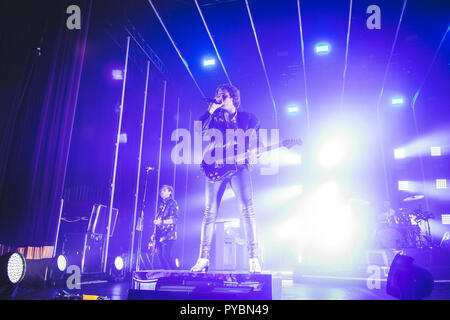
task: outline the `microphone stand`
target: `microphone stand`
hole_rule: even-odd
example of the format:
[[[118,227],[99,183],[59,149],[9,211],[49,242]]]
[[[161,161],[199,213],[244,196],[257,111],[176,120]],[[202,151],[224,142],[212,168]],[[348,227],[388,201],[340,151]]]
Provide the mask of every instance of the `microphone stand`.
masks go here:
[[[139,235],[137,252],[136,263],[136,270],[140,272],[140,261],[144,262],[144,261],[141,254],[142,246],[143,229],[144,217],[145,205],[146,201],[147,189],[148,179],[150,171],[152,170],[151,167],[147,167],[146,170],[146,177],[144,187],[144,192],[141,207],[141,213],[139,219],[137,230],[139,231]],[[153,263],[151,267],[153,268]]]

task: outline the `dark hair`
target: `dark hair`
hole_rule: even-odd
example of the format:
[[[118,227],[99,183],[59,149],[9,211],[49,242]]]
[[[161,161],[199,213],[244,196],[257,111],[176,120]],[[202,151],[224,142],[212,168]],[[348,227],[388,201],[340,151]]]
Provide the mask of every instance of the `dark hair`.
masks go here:
[[[228,91],[230,95],[233,100],[233,103],[236,108],[239,108],[241,103],[240,92],[238,88],[228,83],[226,83],[218,86],[215,93],[217,97],[217,94],[220,89]]]
[[[171,198],[173,195],[173,191],[174,193],[173,187],[169,185],[163,185],[162,187],[161,185],[160,191],[162,191],[163,189],[167,189],[171,192],[171,196],[170,194]]]

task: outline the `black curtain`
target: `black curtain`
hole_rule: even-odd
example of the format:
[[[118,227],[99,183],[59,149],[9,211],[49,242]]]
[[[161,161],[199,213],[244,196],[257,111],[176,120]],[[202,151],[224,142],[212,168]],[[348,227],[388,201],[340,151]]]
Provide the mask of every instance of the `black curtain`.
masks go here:
[[[63,191],[66,168],[84,56],[92,4],[92,0],[73,0],[67,1],[41,0],[37,1],[19,0],[5,0],[0,2],[0,90],[1,113],[0,118],[0,246],[5,247],[36,247],[53,246],[58,224],[60,201]],[[69,16],[66,12],[69,5],[78,5],[81,10],[81,30],[69,30],[66,25],[66,21]]]

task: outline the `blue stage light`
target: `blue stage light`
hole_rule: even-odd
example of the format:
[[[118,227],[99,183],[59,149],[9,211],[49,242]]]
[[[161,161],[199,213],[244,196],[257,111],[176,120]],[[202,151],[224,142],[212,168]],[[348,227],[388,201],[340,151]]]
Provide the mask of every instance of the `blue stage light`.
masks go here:
[[[447,180],[445,179],[436,179],[436,189],[447,189]]]
[[[441,151],[441,147],[437,146],[434,146],[430,148],[430,152],[431,156],[440,156],[442,155]]]
[[[112,76],[113,80],[123,80],[123,72],[122,70],[114,69],[116,70],[112,70]]]
[[[207,67],[214,66],[216,64],[216,60],[213,58],[207,58],[209,59],[204,59],[203,62],[203,66]]]
[[[330,50],[330,45],[325,43],[323,43],[315,46],[315,52],[318,54],[325,54],[329,52]]]
[[[401,148],[397,149],[395,149],[394,152],[394,158],[397,159],[401,159],[405,158],[405,150]]]
[[[400,97],[396,97],[391,99],[391,103],[394,105],[400,105],[404,104],[404,99]]]
[[[409,189],[409,181],[398,181],[398,189],[401,191],[408,191]]]
[[[294,105],[290,105],[292,106],[288,106],[287,111],[290,113],[295,113],[299,112],[299,107]]]

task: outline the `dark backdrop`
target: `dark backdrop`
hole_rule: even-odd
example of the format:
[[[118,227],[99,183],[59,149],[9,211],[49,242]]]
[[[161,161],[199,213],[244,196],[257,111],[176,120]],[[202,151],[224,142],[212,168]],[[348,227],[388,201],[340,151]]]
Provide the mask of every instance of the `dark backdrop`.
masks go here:
[[[91,0],[61,1],[44,0],[38,1],[8,1],[0,2],[0,58],[3,76],[0,80],[1,115],[0,120],[0,244],[6,247],[36,247],[53,246],[57,227],[60,201],[64,184],[64,179],[82,68],[91,7]],[[67,7],[74,4],[81,8],[82,22],[82,30],[70,30],[66,27]],[[33,258],[46,258],[35,255]]]

